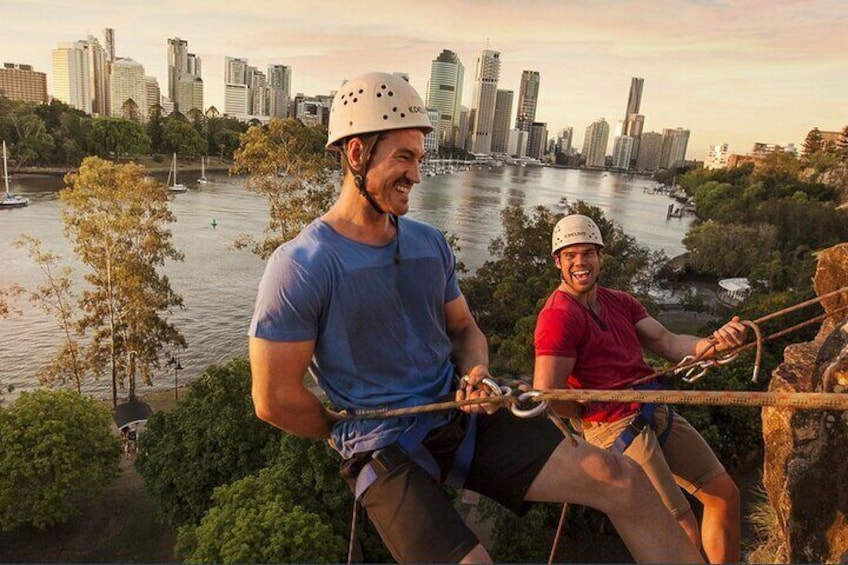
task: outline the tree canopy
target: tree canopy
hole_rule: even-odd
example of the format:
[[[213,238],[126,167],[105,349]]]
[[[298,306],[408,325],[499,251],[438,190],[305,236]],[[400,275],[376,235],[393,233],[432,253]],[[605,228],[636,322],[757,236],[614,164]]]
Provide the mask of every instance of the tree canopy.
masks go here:
[[[33,392],[23,392],[12,404],[0,408],[0,530],[8,531],[23,525],[44,529],[67,521],[77,513],[80,503],[97,494],[118,476],[120,442],[113,433],[109,412],[101,403],[70,391],[37,390]]]
[[[149,420],[141,438],[142,447],[136,465],[155,501],[159,513],[167,523],[175,527],[186,523],[197,524],[212,504],[211,496],[214,489],[256,472],[267,465],[279,448],[280,432],[256,418],[250,395],[250,370],[246,360],[234,360],[226,365],[210,367],[199,379],[193,382],[190,393],[170,412],[155,412]]]
[[[326,129],[321,126],[309,127],[293,119],[274,119],[266,126],[253,126],[241,137],[241,144],[234,157],[233,174],[250,174],[247,184],[248,190],[262,195],[267,198],[269,206],[269,221],[264,231],[264,237],[260,239],[250,235],[241,236],[235,244],[239,247],[248,247],[263,258],[267,258],[279,244],[292,238],[308,223],[325,212],[330,206],[335,195],[334,179],[338,166],[337,158],[325,149]]]
[[[795,287],[809,290],[814,264],[812,252],[848,240],[848,215],[837,207],[841,199],[848,197],[848,171],[833,148],[814,148],[814,141],[821,138],[820,132],[813,130],[809,137],[811,152],[799,160],[791,152],[773,152],[757,163],[735,169],[711,171],[700,169],[690,171],[681,177],[680,183],[694,199],[698,220],[683,240],[690,253],[690,267],[697,272],[717,277],[742,276],[750,278],[755,286],[767,282],[770,290],[777,291]]]

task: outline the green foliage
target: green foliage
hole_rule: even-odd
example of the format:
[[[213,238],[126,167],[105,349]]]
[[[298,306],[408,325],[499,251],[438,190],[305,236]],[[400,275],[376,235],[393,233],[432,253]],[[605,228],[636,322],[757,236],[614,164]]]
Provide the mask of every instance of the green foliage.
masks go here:
[[[339,474],[339,457],[323,442],[284,435],[274,462],[254,476],[250,476],[216,490],[214,494],[214,504],[197,526],[187,525],[180,529],[177,552],[188,562],[343,562],[346,556],[353,497]],[[385,562],[390,558],[375,532],[360,529],[360,537],[366,562]]]
[[[175,527],[186,523],[197,524],[210,506],[212,493],[215,488],[242,478],[259,470],[276,454],[279,444],[280,432],[260,421],[255,416],[250,394],[250,372],[248,362],[238,358],[223,366],[212,366],[197,380],[192,383],[191,391],[171,412],[154,412],[139,440],[140,448],[136,466],[154,500],[160,514],[168,524]]]
[[[810,287],[812,252],[848,239],[848,216],[834,206],[844,197],[846,173],[836,152],[814,141],[819,132],[813,130],[803,159],[799,160],[792,153],[782,152],[771,153],[754,165],[723,171],[692,170],[682,178],[687,192],[694,195],[697,215],[704,223],[694,225],[684,241],[692,257],[691,267],[698,273],[719,277],[731,275],[748,277],[755,284],[767,284],[773,291],[796,287],[806,289]]]
[[[809,131],[804,141],[802,149],[805,156],[808,156],[820,151],[823,149],[823,139],[819,129],[816,127]]]
[[[79,322],[80,332],[89,332],[91,339],[87,354],[87,363],[96,376],[110,371],[113,391],[113,404],[117,403],[117,382],[128,381],[132,398],[137,373],[150,385],[153,370],[160,367],[160,349],[165,345],[185,347],[185,340],[178,330],[164,316],[175,308],[182,306],[182,298],[172,290],[169,279],[156,270],[167,260],[182,260],[182,254],[171,245],[171,233],[165,226],[176,220],[168,207],[168,192],[162,184],[148,177],[146,169],[133,164],[119,165],[93,157],[84,160],[78,172],[66,176],[66,188],[59,193],[64,206],[62,213],[65,231],[80,262],[89,269],[80,305],[83,314]]]
[[[135,157],[149,149],[150,141],[143,127],[137,122],[127,119],[111,117],[101,117],[94,120],[91,127],[91,134],[92,148],[98,156],[105,158],[113,158],[117,160],[125,156]]]
[[[162,121],[161,142],[160,150],[169,153],[176,153],[182,157],[197,157],[208,153],[208,145],[206,139],[184,118],[172,115]]]
[[[262,239],[257,240],[248,235],[241,236],[235,243],[238,248],[250,247],[252,251],[263,258],[267,258],[279,244],[292,238],[308,223],[325,212],[329,207],[335,194],[333,179],[338,167],[337,158],[325,150],[326,130],[322,127],[309,127],[293,119],[282,120],[274,119],[266,126],[253,126],[241,137],[241,145],[234,157],[233,174],[248,174],[247,189],[264,196],[268,200],[270,218]]]
[[[113,432],[109,412],[97,401],[69,391],[38,391],[24,392],[9,406],[0,408],[0,530],[8,531],[25,524],[42,529],[66,522],[77,513],[81,502],[100,493],[102,489],[117,477],[121,444]]]
[[[724,224],[710,220],[690,229],[683,241],[689,251],[690,265],[700,272],[708,272],[720,277],[731,276],[746,276],[761,262],[763,257],[768,257],[776,246],[777,230],[769,224],[754,225]]]

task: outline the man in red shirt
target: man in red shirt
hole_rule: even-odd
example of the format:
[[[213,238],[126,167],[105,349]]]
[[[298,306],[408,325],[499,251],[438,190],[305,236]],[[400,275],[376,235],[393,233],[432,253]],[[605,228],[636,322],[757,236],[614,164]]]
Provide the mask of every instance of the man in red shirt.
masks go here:
[[[534,387],[538,389],[579,388],[595,389],[624,388],[629,383],[654,372],[643,360],[643,348],[675,363],[689,355],[708,355],[744,344],[747,331],[736,316],[707,339],[672,333],[650,315],[638,301],[627,293],[601,287],[598,283],[604,246],[600,230],[590,217],[574,214],[562,218],[553,229],[552,255],[561,278],[560,286],[548,299],[538,318],[535,333],[535,354]],[[740,561],[740,499],[737,487],[708,445],[690,424],[666,405],[558,402],[555,407],[560,415],[580,421],[586,440],[601,447],[617,450],[638,462],[644,469],[666,505],[695,544],[703,549],[711,563],[735,563]],[[679,487],[684,488],[704,505],[701,532],[688,502]]]

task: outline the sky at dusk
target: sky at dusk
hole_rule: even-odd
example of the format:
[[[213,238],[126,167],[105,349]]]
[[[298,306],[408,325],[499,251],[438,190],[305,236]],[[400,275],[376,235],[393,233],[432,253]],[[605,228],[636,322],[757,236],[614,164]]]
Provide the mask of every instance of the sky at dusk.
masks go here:
[[[190,51],[202,58],[205,104],[223,110],[223,69],[225,56],[245,58],[264,73],[269,62],[292,66],[292,93],[324,94],[336,89],[344,79],[372,70],[405,72],[424,98],[432,60],[445,48],[457,53],[465,67],[463,104],[471,106],[476,58],[484,47],[502,52],[499,88],[514,90],[516,102],[522,69],[541,72],[537,121],[547,122],[551,137],[564,127],[574,127],[575,146],[581,148],[586,126],[603,116],[612,127],[624,117],[631,76],[645,78],[641,111],[645,116],[645,132],[680,127],[691,130],[688,158],[705,158],[710,144],[728,142],[732,152],[747,153],[754,142],[801,144],[809,129],[838,130],[848,124],[848,0],[525,0],[336,1],[184,0],[173,2],[126,0],[31,0],[16,2],[9,0],[0,3],[0,62],[25,63],[47,74],[48,93],[53,85],[51,51],[61,42],[77,41],[93,34],[103,44],[103,28],[114,28],[117,56],[134,58],[167,91],[166,39],[177,36],[188,41]]]

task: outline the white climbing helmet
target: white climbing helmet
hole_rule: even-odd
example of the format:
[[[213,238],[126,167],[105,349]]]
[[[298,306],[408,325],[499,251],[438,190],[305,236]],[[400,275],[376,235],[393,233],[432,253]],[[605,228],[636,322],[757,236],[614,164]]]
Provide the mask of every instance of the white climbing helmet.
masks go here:
[[[600,230],[597,225],[590,217],[579,214],[573,214],[564,217],[558,221],[553,230],[552,235],[552,249],[551,254],[556,255],[559,250],[567,246],[578,244],[591,244],[600,245],[603,249],[604,245]]]
[[[327,148],[338,149],[339,142],[351,136],[389,130],[412,128],[423,129],[425,134],[433,130],[422,99],[412,86],[400,75],[377,72],[362,75],[344,83],[334,96],[329,119]]]

